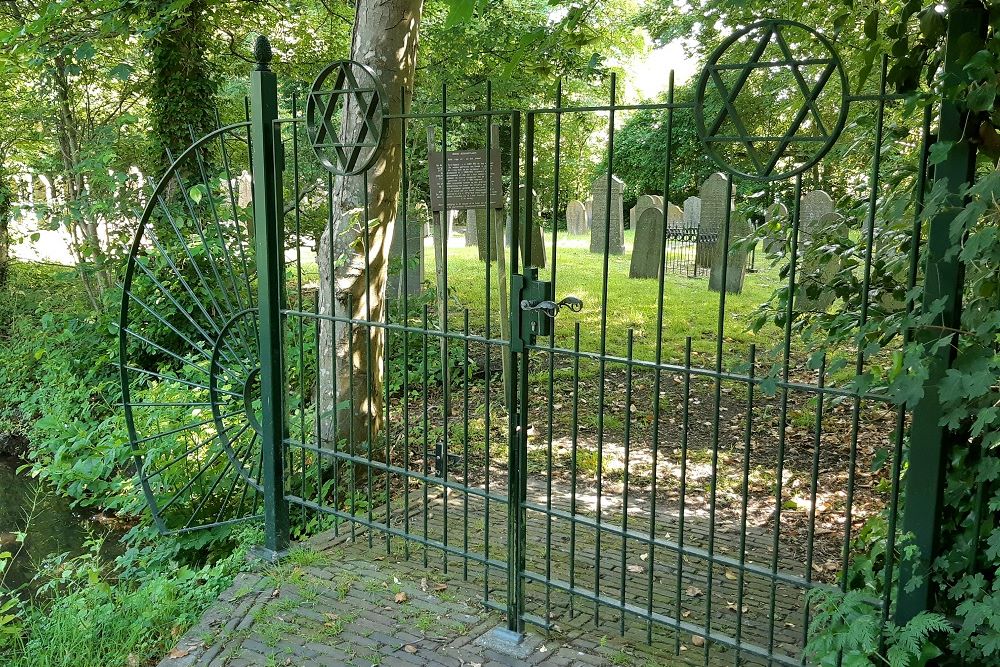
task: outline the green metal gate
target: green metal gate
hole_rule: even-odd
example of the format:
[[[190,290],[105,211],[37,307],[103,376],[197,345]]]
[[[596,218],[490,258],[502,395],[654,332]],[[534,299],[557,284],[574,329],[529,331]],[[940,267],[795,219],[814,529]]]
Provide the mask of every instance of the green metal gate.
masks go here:
[[[666,102],[622,105],[612,76],[606,104],[576,103],[557,92],[551,108],[494,110],[488,86],[480,109],[449,109],[445,90],[431,111],[390,108],[373,72],[348,60],[327,67],[306,97],[280,106],[266,40],[260,41],[247,118],[194,142],[152,191],[130,256],[121,315],[121,358],[127,422],[141,482],[160,530],[185,531],[263,516],[266,528],[264,554],[277,559],[289,544],[290,526],[326,516],[331,529],[482,582],[483,603],[506,613],[510,632],[584,623],[712,663],[802,665],[812,588],[846,586],[861,565],[853,551],[865,518],[885,508],[887,527],[873,602],[902,621],[927,607],[927,587],[897,593],[897,538],[904,529],[931,555],[941,494],[912,494],[901,526],[897,519],[904,445],[909,430],[909,484],[940,490],[940,457],[945,441],[932,408],[910,416],[868,388],[866,350],[848,350],[854,362],[836,369],[824,354],[809,354],[798,321],[831,321],[841,295],[824,293],[836,272],[849,272],[860,294],[859,332],[875,317],[900,317],[916,306],[902,295],[927,276],[928,293],[957,302],[961,281],[948,254],[948,213],[924,226],[920,216],[930,179],[957,185],[972,178],[968,154],[956,149],[932,171],[926,161],[934,137],[961,141],[961,118],[947,105],[937,122],[929,105],[918,128],[886,128],[885,113],[904,99],[887,90],[887,61],[874,81],[853,91],[832,39],[798,22],[765,20],[736,31],[710,56],[691,98],[676,99],[672,74]],[[665,203],[694,188],[673,171],[690,127],[720,173],[718,238],[711,281],[668,276],[668,209],[651,237],[659,254],[654,278],[629,282],[617,235],[615,134],[624,118],[639,112],[655,114],[666,138],[661,195]],[[567,207],[563,179],[576,147],[564,145],[562,124],[583,117],[603,124],[605,167],[594,189],[597,253],[584,255],[557,222]],[[832,156],[867,166],[849,187],[858,207],[805,230],[801,203]],[[887,172],[908,168],[910,233],[901,243],[903,273],[873,263],[875,244],[895,242],[878,228]],[[449,191],[449,170],[467,169],[460,159],[479,160],[485,197],[477,249],[449,247],[450,210],[469,193]],[[764,288],[777,288],[776,308],[756,341],[776,343],[768,350],[744,339],[732,309]],[[748,231],[739,202],[765,182],[770,195],[790,211],[783,225]],[[750,116],[762,76],[789,84],[782,123]],[[388,215],[371,184],[398,168],[401,197]],[[673,315],[685,298],[714,313],[712,330],[700,329],[697,312],[678,327]],[[355,278],[356,290],[330,283],[323,264]],[[435,277],[417,291],[411,271],[426,260]],[[953,34],[969,33],[978,17],[956,18]],[[881,159],[895,150],[915,158],[903,167]],[[741,278],[752,251],[758,273]],[[395,279],[388,300],[381,266]],[[831,259],[817,266],[815,253],[825,246]],[[392,234],[402,251],[389,261]],[[425,243],[425,223],[438,242]]]

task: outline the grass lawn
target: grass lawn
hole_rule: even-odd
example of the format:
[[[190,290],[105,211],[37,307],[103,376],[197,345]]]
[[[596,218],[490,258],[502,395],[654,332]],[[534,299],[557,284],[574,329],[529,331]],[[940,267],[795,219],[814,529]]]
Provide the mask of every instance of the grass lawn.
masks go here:
[[[564,309],[555,320],[556,346],[573,349],[574,323],[580,322],[580,350],[592,352],[601,352],[602,320],[606,312],[606,353],[625,357],[629,329],[634,330],[634,358],[655,360],[658,299],[658,281],[654,279],[632,279],[628,277],[631,258],[632,231],[626,230],[626,254],[609,258],[606,308],[602,307],[603,255],[589,253],[589,237],[560,234],[557,257],[556,296],[575,295],[584,301],[584,310],[578,314]],[[664,281],[663,342],[662,359],[667,362],[683,362],[685,337],[691,336],[694,364],[703,366],[714,361],[718,336],[720,294],[709,290],[707,270],[697,278],[668,273]],[[752,314],[758,306],[766,301],[781,282],[777,269],[768,267],[765,258],[758,256],[758,273],[748,273],[742,293],[726,295],[724,324],[725,358],[727,367],[745,361],[751,343],[757,343],[762,352],[781,341],[782,331],[772,325],[755,334],[747,330]],[[484,331],[486,292],[485,264],[478,259],[476,249],[453,243],[449,247],[448,284],[452,294],[449,319],[453,328],[462,329],[463,308],[469,308],[470,328]],[[499,330],[498,290],[495,263],[491,270],[491,327],[495,337]],[[434,282],[434,247],[428,241],[424,279]],[[551,279],[551,246],[547,241],[546,268],[539,271],[542,279]]]

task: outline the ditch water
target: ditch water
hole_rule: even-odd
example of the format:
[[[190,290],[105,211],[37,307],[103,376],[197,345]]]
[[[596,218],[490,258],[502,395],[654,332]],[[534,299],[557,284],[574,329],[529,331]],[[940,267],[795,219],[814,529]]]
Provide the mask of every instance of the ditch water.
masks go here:
[[[65,553],[76,555],[85,552],[85,542],[91,535],[102,536],[112,531],[96,520],[100,513],[93,510],[71,508],[69,500],[54,493],[38,480],[18,473],[17,468],[24,463],[15,457],[0,456],[0,552],[18,552],[17,533],[21,531],[28,533],[23,548],[8,565],[5,573],[0,575],[0,580],[6,588],[17,588],[30,582],[38,570],[39,565],[47,556]],[[116,545],[113,537],[108,540],[108,546]]]

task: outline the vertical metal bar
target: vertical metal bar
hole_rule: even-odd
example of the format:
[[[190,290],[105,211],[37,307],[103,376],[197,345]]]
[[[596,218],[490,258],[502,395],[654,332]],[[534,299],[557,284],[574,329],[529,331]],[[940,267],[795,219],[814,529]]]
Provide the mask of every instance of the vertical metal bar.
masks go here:
[[[647,631],[647,643],[652,643],[653,590],[655,555],[654,543],[657,523],[657,476],[658,466],[660,398],[662,379],[663,330],[665,280],[666,266],[666,241],[667,231],[664,223],[658,268],[657,303],[657,324],[655,350],[656,368],[653,389],[653,416],[651,442],[651,465],[649,539],[647,554],[647,605],[646,609]],[[670,70],[668,82],[668,103],[666,131],[667,137],[666,150],[664,156],[664,188],[663,193],[665,212],[668,205],[670,195],[673,116],[674,90],[674,71]]]
[[[739,667],[742,663],[743,604],[745,595],[746,557],[746,544],[749,497],[750,492],[749,485],[752,451],[755,377],[756,369],[756,345],[751,343],[749,353],[749,365],[747,385],[747,417],[744,435],[744,448],[742,474],[742,492],[740,518],[739,554],[738,553],[739,570],[737,574],[736,625],[735,639],[736,643],[736,649],[734,657],[734,666]]]
[[[293,185],[296,270],[297,311],[305,312],[303,289],[303,278],[301,249],[303,245],[301,223],[299,149],[299,124],[294,122],[291,126],[293,153]],[[297,333],[296,350],[298,355],[299,411],[299,437],[303,443],[307,442],[306,410],[305,347],[304,342],[305,324],[304,317],[300,315],[297,318]],[[303,446],[300,450],[300,497],[306,498],[307,474],[306,450]],[[297,119],[298,111],[298,97],[293,93],[292,98],[292,116]],[[305,525],[306,509],[304,503],[300,508],[300,521]]]
[[[680,464],[680,479],[678,521],[678,542],[676,566],[675,597],[675,655],[679,655],[681,648],[680,640],[682,611],[681,606],[683,582],[683,562],[685,533],[687,457],[690,420],[691,365],[692,339],[689,335],[685,340],[684,361],[682,418]]]
[[[409,441],[410,435],[410,382],[409,350],[412,333],[404,329],[400,334],[403,354],[402,373],[402,397],[400,403],[402,411],[403,450],[402,454],[403,462],[403,549],[405,558],[409,559],[410,475],[409,469],[410,457]],[[402,264],[402,324],[406,327],[410,327],[409,292],[409,267],[412,260],[409,256],[409,234],[407,226],[413,223],[408,220],[409,206],[409,168],[407,162],[407,119],[402,116],[406,113],[405,102],[406,95],[402,93],[400,101],[402,194],[402,232],[401,236]],[[420,254],[423,250],[423,234],[421,229],[420,240],[421,245],[416,261],[421,262]]]
[[[627,571],[627,543],[628,528],[630,479],[629,475],[630,469],[631,430],[632,426],[633,376],[634,367],[633,360],[634,336],[634,329],[630,326],[627,331],[626,356],[626,386],[625,403],[624,456],[622,492],[621,528],[622,532],[620,562],[619,631],[621,635],[625,634]],[[654,564],[648,563],[648,567],[652,568]]]
[[[938,386],[955,355],[956,335],[950,346],[942,346],[931,358],[923,397],[913,411],[909,460],[906,482],[907,500],[904,512],[902,530],[914,536],[912,544],[920,551],[919,561],[905,560],[900,565],[899,589],[895,618],[900,625],[929,607],[931,594],[929,577],[925,576],[911,588],[913,575],[926,569],[936,556],[945,476],[945,457],[955,438],[941,424],[942,411]],[[935,167],[934,181],[945,181],[950,197],[930,223],[925,264],[926,268],[922,304],[925,312],[932,307],[942,306],[937,322],[944,331],[959,329],[964,275],[962,264],[952,249],[950,226],[962,207],[961,188],[975,180],[976,147],[966,130],[968,117],[955,100],[946,100],[941,103],[938,141],[954,143],[944,160]],[[968,2],[949,11],[944,69],[945,75],[958,75],[966,65],[962,54],[973,52],[982,44],[987,23],[987,14],[979,3]],[[931,332],[917,338],[929,344],[941,334]]]
[[[576,542],[577,490],[579,423],[580,386],[580,322],[576,321],[574,329],[573,354],[573,406],[572,411],[570,477],[570,525],[569,558],[570,618],[574,617],[574,597],[571,592],[575,587]]]
[[[886,562],[882,580],[886,583],[883,595],[882,618],[883,624],[888,618],[891,610],[892,582],[896,546],[902,463],[906,418],[906,406],[900,406],[897,411],[891,473],[891,489],[886,550]],[[928,174],[932,107],[928,103],[924,108],[919,162],[915,187],[915,202],[910,241],[909,264],[907,284],[907,294],[915,287],[917,279],[921,246],[922,223]],[[903,334],[902,345],[904,349],[911,339],[911,332],[908,328]],[[907,298],[906,309],[907,316],[911,315],[914,307],[913,301]]]
[[[547,412],[546,493],[545,560],[545,619],[551,618],[552,531],[552,508],[554,404],[555,342],[556,327],[554,321],[549,339],[548,366],[548,399]],[[562,79],[557,82],[555,105],[555,122],[552,217],[552,240],[550,270],[550,276],[552,295],[557,294],[557,262],[559,194],[560,180],[561,123]]]
[[[722,258],[719,297],[714,382],[714,406],[712,430],[712,444],[709,509],[707,581],[705,629],[706,637],[711,633],[712,623],[712,597],[714,581],[714,552],[715,548],[719,450],[722,391],[722,380],[727,288],[732,210],[733,206],[733,181],[731,176],[727,181],[726,206],[722,235],[717,244],[717,250]],[[708,666],[712,642],[704,641],[704,664]]]
[[[790,238],[787,299],[785,310],[781,372],[782,383],[779,414],[779,434],[776,465],[775,502],[769,588],[768,651],[773,650],[775,626],[776,588],[780,543],[784,464],[787,441],[787,430],[792,329],[796,291],[796,277],[798,254],[798,236],[801,213],[800,207],[802,191],[802,177],[800,173],[795,179],[795,191]]]
[[[288,506],[284,496],[282,456],[285,424],[284,388],[281,359],[282,345],[281,285],[283,278],[282,234],[279,225],[281,174],[277,153],[280,149],[280,137],[274,121],[278,118],[277,79],[268,67],[272,56],[268,40],[260,35],[255,46],[257,65],[251,75],[251,118],[253,141],[253,182],[255,206],[254,224],[257,259],[262,401],[262,475],[264,502],[265,536],[264,550],[266,558],[275,559],[288,548],[289,526]]]
[[[441,144],[442,166],[442,223],[440,260],[443,264],[440,268],[441,283],[438,297],[440,324],[442,335],[440,339],[441,371],[443,389],[442,424],[442,437],[440,451],[440,467],[439,474],[446,483],[448,476],[449,419],[451,410],[451,382],[448,331],[449,327],[448,268],[448,244],[450,232],[448,198],[448,147],[447,86],[442,82],[442,135]],[[443,504],[443,543],[448,546],[449,526],[449,487],[445,484],[442,486]],[[448,573],[448,555],[446,550],[442,550],[443,572]]]
[[[527,363],[527,354],[518,355],[512,343],[507,350],[510,359],[511,381],[507,389],[508,423],[508,545],[507,617],[508,630],[520,634],[524,628],[523,578],[525,541],[523,516],[524,510],[521,495],[522,482],[520,478],[522,459],[522,441],[526,441]],[[512,114],[511,151],[512,168],[511,175],[511,220],[510,271],[512,275],[519,270],[518,258],[520,217],[519,176],[520,114],[516,112]],[[521,333],[514,326],[520,305],[516,295],[512,295],[510,313],[511,324],[510,331],[511,341]],[[524,376],[519,387],[518,375]]]
[[[608,289],[610,258],[611,211],[614,153],[614,131],[617,78],[613,72],[610,78],[610,93],[608,118],[607,166],[605,202],[605,246],[603,256],[599,367],[597,446],[595,547],[594,596],[594,624],[598,625],[600,621],[600,604],[601,538],[602,525],[604,430],[604,421],[607,339]]]

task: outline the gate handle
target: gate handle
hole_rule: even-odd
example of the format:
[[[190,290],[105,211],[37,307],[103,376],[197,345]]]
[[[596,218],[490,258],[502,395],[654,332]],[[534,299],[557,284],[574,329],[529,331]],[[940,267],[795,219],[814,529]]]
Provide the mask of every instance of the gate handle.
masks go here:
[[[521,309],[525,311],[541,311],[550,318],[554,318],[563,307],[565,307],[574,312],[580,312],[584,305],[582,300],[574,296],[568,296],[557,302],[548,300],[536,301],[522,300],[520,304]]]

